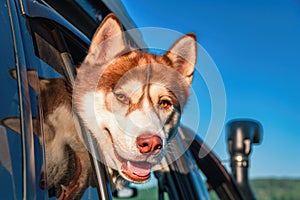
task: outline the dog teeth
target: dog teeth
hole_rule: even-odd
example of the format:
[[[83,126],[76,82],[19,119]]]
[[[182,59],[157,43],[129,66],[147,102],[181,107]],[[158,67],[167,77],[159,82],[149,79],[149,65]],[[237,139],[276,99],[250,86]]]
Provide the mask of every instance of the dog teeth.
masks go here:
[[[132,171],[130,172],[135,172],[135,168],[133,164],[132,166],[132,163],[129,161],[127,161],[127,170]]]
[[[130,169],[131,168],[131,164],[130,161],[127,161],[127,169]]]

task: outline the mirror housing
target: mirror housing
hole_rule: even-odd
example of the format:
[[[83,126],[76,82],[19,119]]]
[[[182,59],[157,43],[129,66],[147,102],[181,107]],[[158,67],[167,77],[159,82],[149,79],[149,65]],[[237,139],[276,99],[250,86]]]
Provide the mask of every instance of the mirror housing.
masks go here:
[[[250,160],[249,156],[251,152],[252,148],[252,144],[260,144],[262,139],[262,131],[263,133],[262,125],[257,121],[250,119],[235,119],[237,120],[232,120],[227,123],[226,128],[226,137],[228,145],[228,150],[230,154],[230,164],[232,172],[233,177],[236,181],[237,184],[241,190],[243,195],[245,199],[256,199],[255,195],[249,182],[248,175],[248,171]]]

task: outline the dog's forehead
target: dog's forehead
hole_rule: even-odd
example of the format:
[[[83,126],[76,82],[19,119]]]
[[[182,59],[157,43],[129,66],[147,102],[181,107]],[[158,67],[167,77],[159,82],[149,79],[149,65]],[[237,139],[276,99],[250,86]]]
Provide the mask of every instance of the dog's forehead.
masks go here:
[[[102,75],[100,81],[99,79],[98,87],[102,88],[113,88],[118,85],[124,84],[130,80],[137,80],[143,83],[149,82],[149,77],[150,79],[152,73],[151,71],[153,65],[168,66],[172,65],[168,59],[163,56],[156,55],[141,51],[136,50],[127,53],[115,59],[113,63],[106,67]]]

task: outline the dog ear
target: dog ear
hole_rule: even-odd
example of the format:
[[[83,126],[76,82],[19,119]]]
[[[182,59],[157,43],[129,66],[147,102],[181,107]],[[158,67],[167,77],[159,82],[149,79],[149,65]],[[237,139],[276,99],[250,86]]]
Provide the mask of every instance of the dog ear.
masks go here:
[[[196,63],[197,53],[197,46],[196,37],[194,33],[190,33],[185,35],[178,39],[168,51],[165,55],[166,56],[171,60],[175,69],[176,70],[183,75],[183,76],[188,83],[191,84],[193,77],[195,67]]]
[[[2,124],[6,127],[15,132],[19,134],[21,134],[20,122],[20,118],[18,117],[9,117],[4,119],[1,121],[1,125]]]
[[[127,48],[124,38],[122,27],[118,19],[115,15],[111,14],[109,14],[103,21],[99,28],[96,31],[93,37],[90,48],[89,47],[88,60],[89,62],[98,63],[103,63],[107,62],[111,60],[117,55],[121,52]]]
[[[19,117],[8,117],[1,120],[1,124],[2,124],[6,127],[15,132],[19,134],[21,134],[21,130],[20,119]],[[38,122],[36,118],[33,118],[33,129],[34,133],[38,136],[37,133],[38,135]]]

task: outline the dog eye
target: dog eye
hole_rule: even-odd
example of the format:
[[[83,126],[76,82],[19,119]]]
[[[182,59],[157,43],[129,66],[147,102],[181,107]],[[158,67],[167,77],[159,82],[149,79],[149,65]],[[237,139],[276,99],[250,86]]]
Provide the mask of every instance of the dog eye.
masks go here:
[[[121,93],[116,93],[114,94],[117,99],[118,100],[122,103],[127,104],[129,104],[129,98],[125,95]]]
[[[167,110],[171,108],[172,106],[172,105],[171,101],[165,99],[161,99],[163,100],[160,100],[159,104],[161,108]]]

